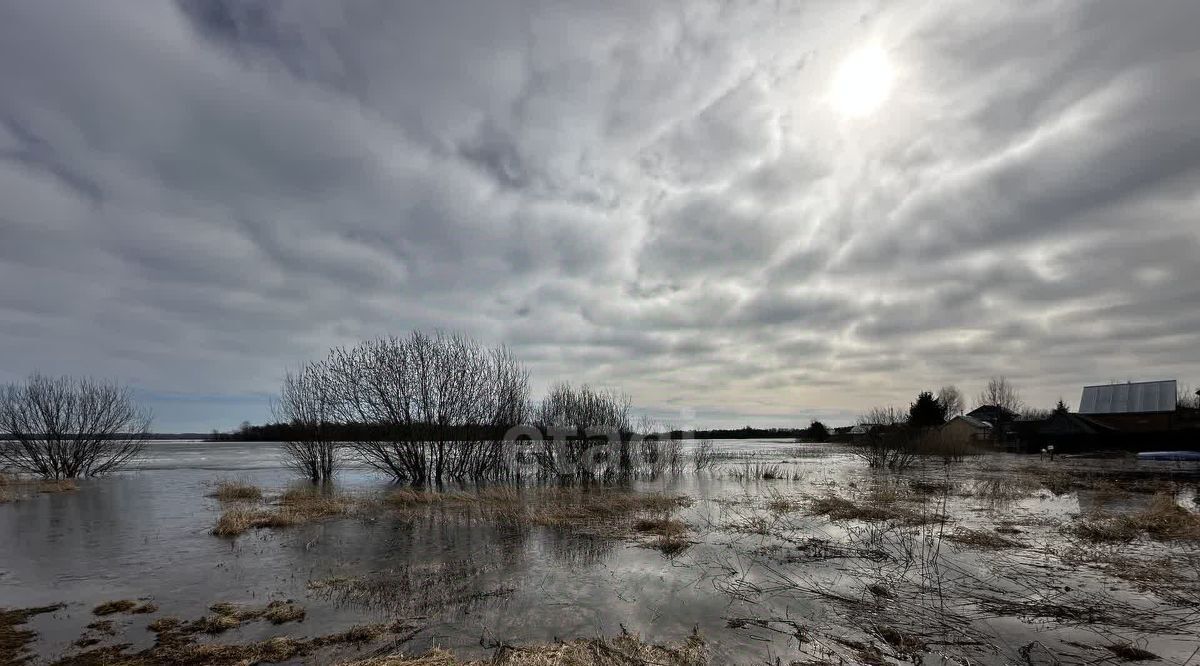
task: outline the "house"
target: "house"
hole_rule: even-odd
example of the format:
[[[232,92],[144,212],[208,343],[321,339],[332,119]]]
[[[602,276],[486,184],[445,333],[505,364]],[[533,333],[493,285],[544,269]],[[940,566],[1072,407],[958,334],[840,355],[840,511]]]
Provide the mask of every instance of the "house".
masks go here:
[[[997,405],[982,405],[965,414],[975,419],[989,423],[994,427],[1017,420],[1019,415],[1012,411]]]
[[[1122,437],[1117,429],[1084,415],[1065,412],[1056,412],[1044,420],[1019,422],[1013,424],[1022,449],[1028,453],[1035,453],[1053,444],[1056,453],[1071,453],[1121,447]]]
[[[1177,385],[1176,379],[1157,381],[1085,386],[1080,401],[1079,414],[1123,432],[1164,432],[1176,429]]]
[[[956,443],[991,443],[995,438],[996,430],[992,424],[969,415],[960,415],[953,418],[940,428],[944,437]]]

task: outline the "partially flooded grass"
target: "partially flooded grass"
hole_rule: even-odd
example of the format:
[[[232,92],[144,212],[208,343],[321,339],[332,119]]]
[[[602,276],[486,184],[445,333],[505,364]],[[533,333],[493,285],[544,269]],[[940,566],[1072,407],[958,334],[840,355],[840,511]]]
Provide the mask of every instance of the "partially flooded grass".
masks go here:
[[[691,502],[686,496],[636,492],[609,488],[518,488],[505,486],[488,488],[473,493],[459,492],[438,493],[413,489],[399,489],[388,494],[383,504],[401,511],[412,511],[437,506],[469,512],[511,529],[527,529],[534,526],[561,529],[598,535],[620,537],[636,531],[634,523],[640,519],[663,519]]]
[[[259,663],[279,663],[305,658],[324,649],[347,645],[361,646],[393,635],[401,643],[415,634],[414,626],[402,621],[380,624],[355,626],[345,631],[308,638],[276,637],[262,641],[240,644],[228,644],[197,641],[198,635],[222,633],[252,619],[271,619],[270,610],[291,602],[276,602],[275,606],[256,608],[239,607],[232,604],[214,604],[214,614],[188,622],[175,618],[161,618],[149,624],[148,629],[157,635],[152,647],[132,652],[129,643],[98,647],[62,657],[52,663],[56,666],[153,666],[161,664],[182,664],[228,666]]]
[[[944,538],[954,543],[965,546],[983,549],[998,549],[1027,547],[1024,543],[1002,536],[998,533],[984,530],[976,530],[959,527]]]
[[[1200,541],[1200,515],[1190,511],[1179,505],[1172,495],[1160,494],[1154,496],[1147,507],[1135,513],[1118,515],[1099,513],[1081,518],[1066,528],[1068,533],[1086,541],[1096,543],[1126,543],[1136,540],[1144,533],[1150,538],[1161,541]]]
[[[458,559],[450,561],[408,564],[359,576],[335,576],[310,581],[306,584],[310,594],[340,605],[353,605],[372,610],[385,611],[394,616],[417,616],[449,609],[467,609],[486,600],[506,596],[513,591],[509,587],[485,588],[480,581],[495,570],[469,559]]]
[[[990,506],[1002,506],[1029,497],[1042,486],[1037,480],[1028,476],[1016,475],[1004,475],[1002,476],[990,476],[986,478],[977,480],[967,486],[964,494],[979,500]]]
[[[92,613],[98,616],[103,616],[121,613],[138,614],[150,614],[158,611],[158,606],[151,602],[141,602],[125,599],[127,600],[115,600],[102,603],[93,608]]]
[[[78,483],[73,479],[43,479],[0,473],[0,504],[28,499],[38,494],[52,494],[74,492],[78,490]]]
[[[940,515],[921,513],[909,507],[896,506],[893,500],[879,499],[856,502],[843,497],[832,495],[815,499],[811,502],[810,515],[823,515],[834,521],[851,521],[874,522],[897,521],[907,525],[918,525],[942,521]]]
[[[238,504],[225,510],[218,519],[212,531],[214,535],[225,537],[235,537],[255,528],[282,528],[314,522],[327,518],[344,514],[356,505],[353,499],[340,494],[325,492],[318,488],[292,488],[283,494],[275,506],[261,506]]]
[[[223,502],[248,501],[259,501],[264,497],[261,488],[247,482],[234,480],[221,480],[215,484],[215,489],[207,495]]]
[[[346,662],[346,666],[611,666],[701,666],[710,663],[708,646],[698,633],[693,633],[687,640],[677,645],[659,645],[647,643],[635,634],[624,634],[612,639],[597,638],[576,640],[546,645],[500,646],[489,660],[461,660],[448,650],[435,649],[418,656],[393,655]]]
[[[439,492],[410,488],[396,489],[381,497],[360,497],[324,491],[315,487],[297,487],[284,492],[275,505],[236,504],[222,512],[212,530],[214,536],[235,537],[255,528],[282,528],[357,512],[376,512],[389,509],[407,513],[438,507],[459,511],[487,519],[506,528],[522,530],[535,526],[557,528],[610,536],[624,536],[631,533],[633,521],[640,516],[671,513],[691,503],[687,496],[637,492],[607,488],[520,488],[497,485],[474,492]]]
[[[679,553],[688,548],[691,544],[686,537],[687,531],[687,525],[681,521],[669,517],[669,514],[656,518],[645,518],[637,520],[633,527],[634,531],[641,535],[653,536],[644,545],[662,552],[667,555],[672,556]]]
[[[53,612],[65,608],[64,604],[57,604],[48,606],[19,609],[8,609],[0,608],[0,664],[11,665],[20,665],[30,662],[29,646],[37,636],[36,632],[22,627],[32,618],[37,615]]]

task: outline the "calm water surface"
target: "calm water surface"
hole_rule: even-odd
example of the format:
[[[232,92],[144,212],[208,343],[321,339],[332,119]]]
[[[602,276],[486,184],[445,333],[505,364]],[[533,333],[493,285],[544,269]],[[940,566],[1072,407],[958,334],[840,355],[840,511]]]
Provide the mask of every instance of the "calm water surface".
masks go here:
[[[718,663],[760,663],[799,656],[804,648],[787,621],[835,635],[846,616],[826,610],[827,602],[804,581],[820,579],[821,590],[862,596],[861,571],[843,570],[838,558],[810,558],[788,569],[787,559],[759,559],[762,554],[806,547],[798,534],[838,542],[856,529],[813,517],[788,526],[798,536],[780,541],[738,526],[761,512],[764,497],[810,497],[871,481],[861,462],[840,449],[799,445],[779,440],[720,441],[721,450],[753,453],[786,466],[788,478],[768,483],[739,481],[728,474],[694,473],[637,482],[639,489],[686,494],[699,500],[681,516],[693,527],[694,546],[674,559],[633,542],[570,536],[545,528],[518,535],[499,532],[492,525],[437,511],[406,518],[390,515],[340,519],[281,530],[256,530],[232,541],[209,534],[221,507],[206,495],[216,480],[236,478],[278,493],[296,480],[283,469],[278,446],[265,443],[153,442],[136,469],[112,478],[82,481],[79,492],[38,497],[0,506],[0,608],[67,603],[66,609],[30,622],[40,634],[35,650],[44,659],[70,651],[97,602],[125,598],[148,598],[160,606],[160,616],[198,617],[218,601],[261,604],[274,599],[296,599],[309,611],[303,625],[251,623],[220,638],[237,641],[289,634],[318,635],[400,616],[421,616],[428,627],[409,646],[414,652],[438,644],[476,655],[489,654],[481,645],[493,640],[517,643],[616,634],[624,628],[655,642],[678,641],[698,627],[713,647]],[[424,605],[397,599],[349,603],[312,592],[307,582],[336,576],[387,575],[405,571],[449,573],[428,577],[432,596],[448,602]],[[994,617],[995,663],[1009,662],[1030,634],[1050,641],[1044,622]],[[1042,493],[1011,508],[1018,514],[1062,518],[1103,499]],[[352,466],[340,472],[338,486],[358,493],[385,489],[390,486],[370,470]],[[143,628],[150,617],[114,616],[126,624],[123,641],[147,646],[154,637]],[[1159,636],[1154,642],[1159,653],[1180,654],[1191,649],[1187,637]],[[986,510],[954,499],[964,520],[988,521]],[[965,571],[986,569],[988,560],[965,555],[955,563]],[[781,618],[785,623],[761,627],[738,621],[748,616]],[[1081,575],[1075,590],[1112,583]],[[1015,465],[1011,457],[997,456],[995,465]],[[939,467],[925,473],[935,479],[947,472]]]

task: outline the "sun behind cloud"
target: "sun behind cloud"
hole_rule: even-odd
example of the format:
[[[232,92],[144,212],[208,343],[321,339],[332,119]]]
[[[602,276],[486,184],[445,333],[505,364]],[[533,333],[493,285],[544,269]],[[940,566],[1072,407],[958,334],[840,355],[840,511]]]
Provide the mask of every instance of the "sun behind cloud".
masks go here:
[[[878,110],[890,94],[895,78],[894,68],[885,52],[877,46],[868,46],[851,53],[839,66],[833,79],[832,98],[833,104],[842,115],[857,118],[866,117]]]

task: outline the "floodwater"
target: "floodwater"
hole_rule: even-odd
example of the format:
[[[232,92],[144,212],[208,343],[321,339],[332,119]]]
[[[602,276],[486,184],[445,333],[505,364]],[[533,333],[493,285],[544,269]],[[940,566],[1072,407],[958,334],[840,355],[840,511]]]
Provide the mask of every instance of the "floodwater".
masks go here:
[[[1200,663],[1196,545],[1140,541],[1107,547],[1115,554],[1178,564],[1186,580],[1178,586],[1114,577],[1094,557],[1081,564],[1080,545],[1063,536],[1062,525],[1089,511],[1131,512],[1148,503],[1150,494],[1097,487],[1056,494],[1042,487],[1008,497],[979,491],[980,483],[1008,483],[1022,467],[1059,465],[1070,476],[1118,471],[1170,483],[1181,506],[1194,507],[1196,463],[1142,463],[1131,461],[1049,461],[996,454],[949,466],[929,464],[901,478],[874,473],[843,448],[764,440],[718,441],[724,454],[754,456],[750,461],[726,460],[709,469],[637,480],[636,490],[688,495],[695,501],[678,516],[689,525],[690,548],[670,557],[634,539],[588,537],[546,527],[515,535],[487,522],[445,511],[348,517],[282,529],[259,529],[231,541],[209,533],[222,507],[207,495],[218,480],[246,481],[277,494],[296,481],[283,467],[277,445],[260,443],[152,442],[137,468],[111,478],[84,480],[77,492],[41,495],[0,506],[0,609],[67,603],[65,609],[29,621],[39,635],[32,651],[44,662],[73,652],[95,605],[113,599],[150,599],[161,608],[155,616],[118,616],[122,633],[111,641],[145,647],[154,641],[144,625],[158,616],[199,617],[215,602],[262,604],[275,599],[294,599],[308,610],[302,624],[248,623],[213,640],[241,642],[281,635],[318,635],[399,617],[415,618],[423,628],[403,649],[416,654],[438,645],[475,657],[491,654],[490,645],[532,643],[634,632],[651,642],[679,642],[696,628],[705,637],[717,663],[771,663],[810,659],[861,661],[865,646],[877,646],[884,660],[923,659],[925,663],[1117,663],[1107,644],[1131,643],[1172,663]],[[950,523],[835,521],[807,510],[814,498],[905,491],[922,483],[938,489],[914,513],[948,515]],[[311,588],[310,581],[344,577],[403,578],[413,584],[403,593],[348,598]],[[956,544],[945,538],[957,529],[992,530],[1006,526],[1020,548],[980,549]],[[377,473],[351,466],[339,473],[339,489],[366,494],[390,487]],[[746,478],[760,464],[774,466],[773,479]],[[906,635],[921,643],[909,650]]]

